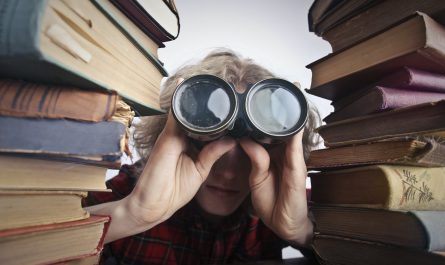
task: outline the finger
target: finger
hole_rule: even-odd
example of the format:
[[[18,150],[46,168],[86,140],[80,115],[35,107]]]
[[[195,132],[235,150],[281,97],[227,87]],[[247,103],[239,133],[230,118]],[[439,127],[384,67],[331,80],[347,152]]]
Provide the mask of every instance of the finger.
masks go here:
[[[260,145],[252,140],[248,138],[244,138],[239,141],[241,146],[250,159],[251,163],[250,184],[252,189],[264,182],[269,174],[270,161],[270,157],[268,153],[264,148],[264,147]]]
[[[195,164],[196,168],[204,181],[207,177],[213,165],[219,158],[232,149],[236,146],[236,142],[233,138],[229,137],[225,137],[223,138],[205,145],[198,155],[196,161],[195,159]]]
[[[296,170],[300,169],[303,164],[305,168],[305,166],[303,148],[302,140],[303,136],[303,130],[301,130],[301,131],[292,137],[288,142],[286,146],[285,167],[286,167],[291,170]]]

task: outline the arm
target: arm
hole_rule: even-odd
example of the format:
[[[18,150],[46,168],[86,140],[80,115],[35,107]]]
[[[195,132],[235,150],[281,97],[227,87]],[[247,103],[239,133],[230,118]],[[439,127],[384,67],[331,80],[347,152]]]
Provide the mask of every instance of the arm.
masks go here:
[[[311,242],[313,234],[313,224],[308,216],[308,209],[306,195],[306,166],[304,160],[302,144],[302,140],[303,130],[293,137],[284,145],[273,147],[268,151],[262,146],[249,139],[244,139],[239,143],[250,158],[252,167],[249,179],[250,183],[252,200],[253,205],[258,215],[268,227],[274,231],[278,236],[287,241],[293,246],[298,247],[307,247]]]
[[[149,159],[133,191],[126,197],[120,200],[93,206],[87,208],[91,213],[111,216],[111,223],[105,239],[106,243],[145,231],[166,220],[170,217],[179,209],[192,199],[207,176],[214,162],[235,146],[235,140],[228,138],[212,142],[206,145],[199,153],[192,157],[188,155],[188,141],[170,114],[166,126],[156,142]]]

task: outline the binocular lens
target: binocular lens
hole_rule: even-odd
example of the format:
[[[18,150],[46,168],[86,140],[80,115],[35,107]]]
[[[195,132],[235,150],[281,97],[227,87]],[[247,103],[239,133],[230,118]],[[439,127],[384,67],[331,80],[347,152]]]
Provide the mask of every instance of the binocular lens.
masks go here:
[[[275,134],[281,134],[286,133],[290,130],[294,129],[300,119],[301,113],[301,106],[298,100],[293,93],[290,92],[286,89],[280,86],[266,86],[255,91],[252,95],[250,105],[250,113],[254,124],[262,130],[268,133]]]
[[[186,126],[192,129],[205,132],[217,128],[227,121],[233,113],[234,96],[230,97],[229,91],[217,80],[211,80],[210,81],[203,79],[189,80],[181,85],[175,95],[175,99],[173,102],[176,117]]]

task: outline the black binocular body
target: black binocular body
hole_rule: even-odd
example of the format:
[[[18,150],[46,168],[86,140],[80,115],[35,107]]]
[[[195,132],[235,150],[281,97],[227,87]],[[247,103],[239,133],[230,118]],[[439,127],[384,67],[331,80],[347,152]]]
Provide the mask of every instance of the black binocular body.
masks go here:
[[[185,80],[177,86],[172,98],[172,112],[175,119],[188,136],[199,141],[210,141],[226,135],[238,138],[248,136],[261,143],[270,144],[281,142],[303,129],[308,117],[308,104],[306,98],[299,88],[286,80],[275,78],[262,80],[251,86],[243,93],[238,93],[233,86],[217,76],[209,75],[196,75]]]

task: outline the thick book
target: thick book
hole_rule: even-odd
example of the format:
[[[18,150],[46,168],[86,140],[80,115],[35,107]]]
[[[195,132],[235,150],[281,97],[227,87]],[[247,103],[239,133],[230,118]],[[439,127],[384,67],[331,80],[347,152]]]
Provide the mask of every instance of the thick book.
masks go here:
[[[324,125],[316,129],[324,141],[325,145],[330,147],[361,143],[401,136],[422,135],[438,132],[443,132],[445,129],[445,100],[440,101],[425,103],[408,107],[401,108],[380,113],[367,115],[360,117],[352,118]]]
[[[336,170],[314,173],[310,173],[311,183],[311,200],[316,203],[335,205],[345,205],[357,207],[375,208],[395,210],[424,210],[441,211],[445,210],[445,167],[430,168],[410,166],[379,165]]]
[[[87,196],[87,192],[63,191],[12,190],[0,189],[0,230],[23,227],[47,224],[59,223],[84,219],[89,217],[89,213],[81,207],[81,200]]]
[[[8,154],[9,155],[0,154],[0,189],[17,190],[44,190],[95,191],[104,191],[107,189],[105,185],[105,179],[107,168],[77,163],[50,160],[46,159],[40,159]]]
[[[52,265],[99,265],[101,253],[97,253],[95,254],[78,258],[70,260],[63,261],[61,262],[55,263]]]
[[[376,1],[378,3],[361,10],[357,13],[347,19],[334,24],[325,23],[325,25],[319,24],[317,30],[317,34],[330,43],[334,52],[343,49],[371,36],[374,35],[407,16],[417,11],[426,13],[441,24],[445,24],[445,3],[441,0],[425,0],[421,1],[417,0],[386,0],[384,1]]]
[[[402,20],[392,27],[379,34],[362,41],[346,49],[328,55],[306,66],[312,71],[312,78],[311,87],[308,92],[314,95],[335,101],[346,95],[355,88],[373,83],[402,67],[406,66],[441,74],[445,74],[445,45],[445,28],[423,13],[417,13]]]
[[[403,67],[392,73],[391,73],[380,80],[373,84],[367,85],[352,92],[351,94],[344,97],[339,100],[331,102],[331,104],[336,111],[352,103],[375,87],[387,87],[407,90],[442,93],[445,93],[445,75],[424,71],[408,67]]]
[[[445,256],[442,254],[409,248],[399,247],[379,243],[336,236],[319,234],[314,236],[312,245],[320,264],[333,265],[343,265],[347,264],[354,265],[402,265],[411,264],[436,265],[445,263]]]
[[[309,29],[310,31],[314,31],[315,25],[317,25],[321,19],[333,10],[338,5],[342,4],[348,1],[342,0],[315,0],[311,5],[308,12],[308,21]]]
[[[92,216],[87,219],[69,222],[4,230],[0,232],[0,263],[12,265],[33,264],[49,264],[66,261],[88,256],[95,255],[103,249],[104,237],[107,231],[109,223],[109,216]]]
[[[431,102],[442,100],[445,100],[445,93],[409,90],[379,86],[375,86],[370,88],[364,93],[356,98],[353,102],[347,105],[342,108],[331,113],[323,119],[327,124],[347,119],[390,110],[400,108]]]
[[[353,145],[320,149],[311,151],[307,163],[307,168],[311,170],[322,170],[358,166],[378,164],[410,165],[414,166],[435,167],[445,166],[445,144],[440,141],[435,140],[435,138],[425,138],[402,137],[368,143]]]
[[[429,251],[445,251],[445,211],[393,211],[377,209],[351,207],[331,206],[315,205],[310,208],[315,221],[315,233],[338,236],[382,243],[397,246],[406,247]]]
[[[149,1],[151,0],[110,0],[142,30],[162,47],[164,42],[173,40],[178,37],[180,29],[180,20],[173,0]]]
[[[19,154],[25,154],[31,156],[82,162],[116,168],[120,168],[120,159],[124,150],[126,137],[126,128],[122,123],[113,121],[105,121],[95,123],[61,119],[42,119],[20,118],[5,116],[0,116],[0,126],[1,130],[0,139],[0,153]]]
[[[20,0],[7,0],[0,2],[0,8],[3,14],[0,18],[0,29],[10,34],[0,34],[0,76],[52,84],[69,85],[87,89],[113,90],[118,92],[141,115],[160,113],[159,100],[160,84],[163,77],[168,75],[162,66],[150,61],[144,53],[127,38],[113,22],[90,1],[82,1],[38,0],[34,1]]]
[[[74,87],[64,86],[54,86],[9,79],[0,79],[0,115],[21,117],[50,118],[61,119],[63,118],[94,122],[110,120],[116,111],[118,97],[115,92],[105,92],[81,90]]]

